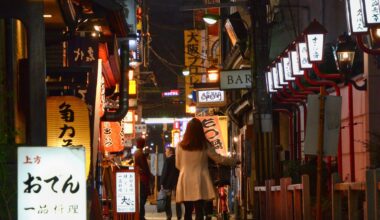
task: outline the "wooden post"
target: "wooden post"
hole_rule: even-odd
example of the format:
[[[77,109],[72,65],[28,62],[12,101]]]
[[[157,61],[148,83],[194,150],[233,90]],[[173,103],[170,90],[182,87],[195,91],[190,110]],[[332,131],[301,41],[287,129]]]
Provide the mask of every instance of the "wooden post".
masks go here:
[[[380,182],[380,169],[376,169],[378,170],[367,170],[366,173],[366,194],[367,214],[367,219],[370,220],[380,220],[380,204],[378,188],[378,182]]]
[[[331,188],[332,192],[331,194],[332,196],[332,220],[341,220],[342,218],[342,208],[341,193],[339,190],[335,190],[335,185],[336,183],[340,183],[341,181],[338,173],[334,173],[333,175],[332,173],[332,184]]]
[[[291,178],[287,177],[288,178],[281,178],[280,181],[280,185],[281,203],[281,211],[282,219],[288,220],[293,219],[292,212],[292,204],[291,200],[292,200],[291,196],[288,195],[288,187],[291,183]]]
[[[307,175],[302,175],[302,189],[303,207],[303,219],[311,219],[310,201],[310,187],[309,176]]]
[[[273,219],[272,216],[273,216],[272,209],[273,204],[272,203],[273,197],[271,188],[274,184],[274,180],[272,179],[268,180],[266,180],[265,183],[266,191],[265,189],[266,196],[265,194],[266,202],[266,219],[269,220]]]
[[[350,186],[348,189],[348,219],[351,220],[359,220],[358,199],[359,200],[358,190],[353,189],[352,190]]]
[[[322,86],[320,86],[320,92],[319,113],[319,126],[318,133],[317,164],[317,179],[316,200],[316,219],[318,220],[322,220],[321,196],[322,182],[322,164],[323,154],[324,132],[324,128],[325,96],[325,88]]]

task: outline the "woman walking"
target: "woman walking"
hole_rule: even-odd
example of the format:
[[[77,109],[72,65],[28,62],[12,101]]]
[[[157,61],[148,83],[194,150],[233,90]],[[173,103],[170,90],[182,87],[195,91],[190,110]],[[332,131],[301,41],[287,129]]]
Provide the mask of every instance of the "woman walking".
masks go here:
[[[212,158],[216,163],[231,166],[236,165],[238,161],[234,158],[224,157],[218,154],[207,139],[205,135],[201,121],[198,119],[194,118],[189,121],[183,139],[179,144],[177,148],[176,159],[176,167],[180,171],[176,191],[176,202],[183,202],[185,206],[185,213],[184,220],[192,220],[192,211],[195,207],[196,220],[203,220],[205,215],[203,209],[206,200],[213,200],[216,196],[215,189],[210,177],[208,167],[208,158]]]

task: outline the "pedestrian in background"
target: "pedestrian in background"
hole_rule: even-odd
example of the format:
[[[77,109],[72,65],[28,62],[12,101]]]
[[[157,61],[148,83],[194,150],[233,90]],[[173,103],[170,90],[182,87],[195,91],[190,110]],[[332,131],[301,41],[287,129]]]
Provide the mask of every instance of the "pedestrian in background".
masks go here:
[[[149,195],[150,195],[150,189],[149,185],[150,179],[152,175],[150,171],[146,154],[144,154],[143,149],[145,145],[145,139],[139,137],[136,141],[137,149],[134,154],[134,159],[136,170],[138,170],[140,175],[140,194],[139,192],[140,198],[140,207],[139,211],[140,216],[140,220],[145,220],[145,204]]]
[[[166,191],[167,195],[166,205],[165,209],[167,220],[171,220],[172,215],[171,204],[172,191],[176,189],[177,182],[179,174],[178,170],[175,166],[175,149],[172,147],[167,147],[165,150],[165,154],[166,158],[163,166],[160,184],[162,188]],[[176,211],[177,219],[180,220],[182,216],[182,214],[181,203],[176,203]]]
[[[208,158],[212,158],[216,163],[231,166],[235,166],[238,162],[235,158],[225,157],[218,154],[207,139],[205,135],[201,121],[199,119],[193,118],[188,123],[183,139],[178,145],[176,155],[176,166],[179,171],[180,172],[176,189],[176,202],[183,202],[185,206],[185,220],[191,220],[193,207],[195,208],[196,220],[203,220],[205,215],[204,210],[205,201],[214,199],[216,197],[215,188],[210,177],[208,167]]]

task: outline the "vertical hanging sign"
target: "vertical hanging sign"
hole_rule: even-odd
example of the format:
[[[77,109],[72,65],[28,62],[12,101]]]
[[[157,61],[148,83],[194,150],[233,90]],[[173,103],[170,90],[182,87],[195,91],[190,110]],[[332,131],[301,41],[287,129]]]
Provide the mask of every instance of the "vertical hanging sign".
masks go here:
[[[202,78],[199,74],[207,71],[203,68],[204,64],[204,59],[201,58],[205,56],[204,54],[207,49],[208,48],[204,48],[205,41],[204,43],[205,30],[198,30],[194,29],[192,30],[184,30],[184,56],[185,66],[189,68],[190,75],[185,77],[185,86],[186,108],[186,112],[188,113],[190,112],[189,107],[192,101],[187,97],[192,93],[193,83],[198,83],[202,82]]]

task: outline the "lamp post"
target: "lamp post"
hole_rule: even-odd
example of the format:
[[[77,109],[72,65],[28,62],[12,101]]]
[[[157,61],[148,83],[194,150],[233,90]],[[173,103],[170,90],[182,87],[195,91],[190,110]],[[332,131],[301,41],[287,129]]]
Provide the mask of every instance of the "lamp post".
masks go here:
[[[350,79],[351,74],[355,56],[356,47],[356,43],[352,40],[350,36],[346,34],[339,37],[336,52],[337,63],[337,67],[342,75],[343,73],[343,78],[345,85],[347,85],[348,100],[348,104],[349,126],[348,124],[349,132],[349,150],[351,181],[354,182],[356,178],[355,165],[355,157],[354,136],[354,132],[353,99],[353,91],[352,86],[354,86],[357,90],[361,91],[366,90],[366,82],[361,86],[357,85],[356,82]]]
[[[325,96],[325,90],[324,86],[320,86],[319,118],[318,140],[317,153],[317,178],[316,201],[316,220],[322,220],[321,198],[322,184],[322,164],[323,154],[324,132]],[[312,23],[304,30],[303,34],[306,40],[308,60],[312,63],[317,63],[323,61],[323,44],[325,35],[327,32],[325,28],[319,23],[314,19]],[[303,45],[299,44],[302,47],[300,51],[299,57],[304,59],[302,54],[305,54],[305,49]],[[301,69],[302,67],[302,59],[301,61]]]

